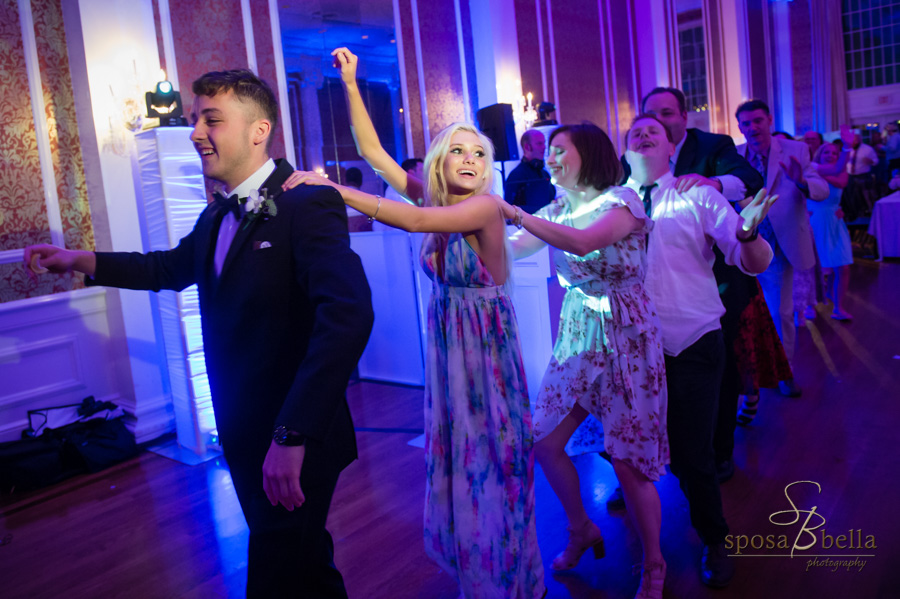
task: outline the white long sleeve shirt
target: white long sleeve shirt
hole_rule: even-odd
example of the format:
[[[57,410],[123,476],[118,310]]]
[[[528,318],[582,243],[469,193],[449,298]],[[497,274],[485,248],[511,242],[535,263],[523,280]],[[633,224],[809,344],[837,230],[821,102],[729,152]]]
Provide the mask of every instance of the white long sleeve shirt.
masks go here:
[[[748,275],[741,262],[741,244],[736,238],[739,216],[722,195],[709,186],[696,186],[681,194],[675,187],[675,178],[670,172],[657,179],[657,187],[651,191],[652,207],[651,216],[655,224],[649,236],[647,270],[645,288],[656,306],[662,327],[664,352],[675,357],[710,331],[720,329],[720,317],[725,313],[712,268],[714,261],[713,244],[717,245],[723,253],[728,264],[735,265]],[[629,179],[626,186],[634,190],[643,198],[644,192],[635,179]]]

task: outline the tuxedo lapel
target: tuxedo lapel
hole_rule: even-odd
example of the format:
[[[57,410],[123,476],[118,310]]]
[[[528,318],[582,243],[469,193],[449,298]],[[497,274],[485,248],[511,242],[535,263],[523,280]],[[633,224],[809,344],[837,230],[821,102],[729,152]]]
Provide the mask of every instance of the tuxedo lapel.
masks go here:
[[[687,130],[685,142],[680,151],[673,174],[677,177],[686,174],[690,173],[690,167],[693,163],[697,148],[697,140],[690,130]]]
[[[202,282],[203,286],[214,289],[216,278],[213,268],[213,259],[218,239],[218,231],[225,214],[224,210],[214,203],[207,208],[206,216],[201,223],[201,227],[198,232],[198,244],[195,253],[195,270],[198,282]]]
[[[263,218],[259,216],[250,222],[245,214],[241,221],[237,232],[228,250],[219,278],[224,277],[229,268],[250,237],[254,229]],[[260,188],[266,190],[267,196],[275,200],[282,194],[281,186],[293,171],[293,167],[284,159],[277,159],[275,170]]]
[[[781,181],[782,170],[780,164],[784,159],[782,148],[779,142],[778,138],[773,137],[771,143],[767,164],[767,174],[766,181],[768,190],[775,190]]]

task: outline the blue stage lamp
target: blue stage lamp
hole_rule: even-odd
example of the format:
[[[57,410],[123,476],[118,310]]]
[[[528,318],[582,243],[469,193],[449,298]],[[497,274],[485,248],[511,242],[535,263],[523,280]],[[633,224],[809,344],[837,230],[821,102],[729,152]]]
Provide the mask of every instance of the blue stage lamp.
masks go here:
[[[148,117],[160,119],[160,126],[186,126],[187,123],[183,116],[183,108],[180,94],[166,78],[157,83],[154,91],[147,92],[145,95],[147,107]]]

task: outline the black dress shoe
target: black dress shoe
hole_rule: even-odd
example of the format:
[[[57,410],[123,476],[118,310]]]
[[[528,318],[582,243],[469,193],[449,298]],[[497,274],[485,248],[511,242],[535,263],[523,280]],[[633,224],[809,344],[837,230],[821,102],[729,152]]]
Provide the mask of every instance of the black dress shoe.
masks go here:
[[[608,511],[626,510],[626,505],[623,493],[621,487],[617,487],[606,502],[606,506]]]
[[[802,395],[802,391],[793,378],[788,380],[779,382],[779,390],[782,395],[789,397],[799,397]]]
[[[735,569],[734,559],[728,555],[724,543],[720,543],[715,545],[705,545],[703,550],[701,562],[701,580],[705,585],[716,588],[722,588],[726,587],[734,575]]]
[[[721,484],[731,479],[734,475],[735,471],[735,467],[733,459],[728,459],[717,464],[716,470],[718,482]]]

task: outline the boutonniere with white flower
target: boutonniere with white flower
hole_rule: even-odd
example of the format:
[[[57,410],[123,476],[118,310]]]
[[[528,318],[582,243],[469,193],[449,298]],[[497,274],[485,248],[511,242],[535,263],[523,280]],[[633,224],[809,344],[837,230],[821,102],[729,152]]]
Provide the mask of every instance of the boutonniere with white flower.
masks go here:
[[[252,222],[261,216],[266,219],[277,216],[277,207],[273,198],[267,195],[267,188],[259,190],[251,190],[244,204],[245,215],[244,219],[246,222],[244,226],[246,228]]]

